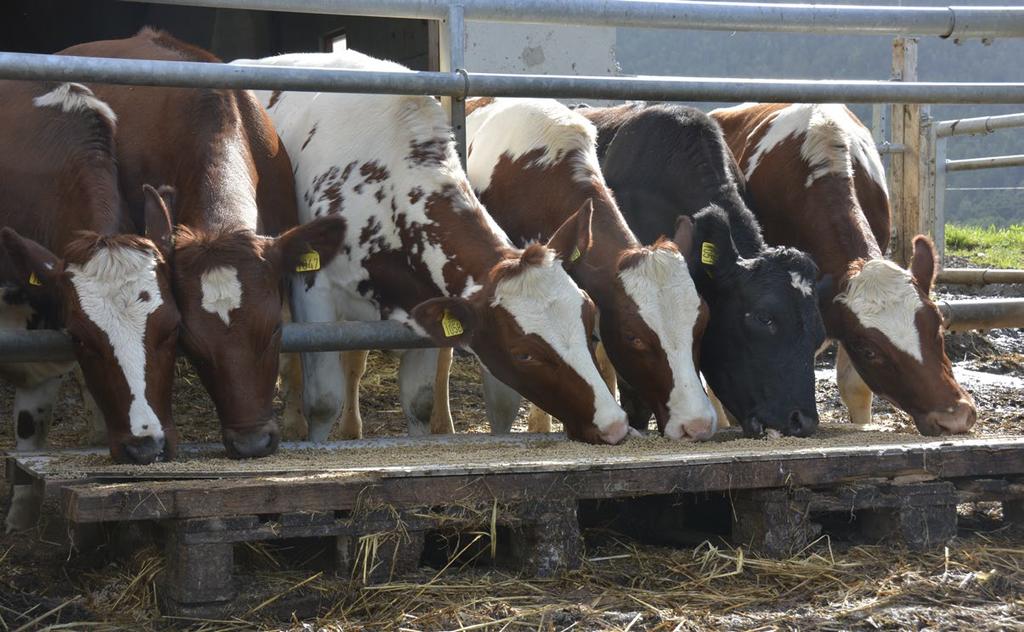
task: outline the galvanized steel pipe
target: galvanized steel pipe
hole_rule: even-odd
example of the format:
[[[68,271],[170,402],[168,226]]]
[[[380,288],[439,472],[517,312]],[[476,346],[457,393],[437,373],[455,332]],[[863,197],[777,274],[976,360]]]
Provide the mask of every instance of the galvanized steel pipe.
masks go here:
[[[61,56],[3,52],[0,56],[0,78],[13,79],[92,82],[155,86],[207,87],[446,96],[512,96],[580,99],[597,98],[694,101],[743,101],[747,100],[804,102],[969,103],[1024,103],[1024,83],[959,83],[832,80],[828,81],[719,78],[633,77],[607,77],[424,72],[386,72],[306,68]]]
[[[978,37],[1024,37],[1024,7],[908,7],[717,2],[636,0],[461,0],[468,20],[526,23],[550,23],[579,25],[670,28],[706,30],[818,33],[824,34],[913,35],[963,38]],[[255,10],[441,20],[447,15],[450,0],[130,0],[150,3]]]
[[[941,121],[935,124],[935,133],[938,138],[965,135],[986,134],[1001,129],[1024,127],[1024,113]]]
[[[940,283],[966,285],[1007,284],[1017,284],[1024,283],[1024,270],[1014,269],[981,269],[959,268],[945,268],[938,275],[936,280]]]
[[[945,168],[949,172],[979,170],[1008,167],[1024,166],[1024,154],[1014,155],[994,156],[972,159],[950,160],[945,161]]]
[[[951,331],[984,330],[1002,328],[1015,328],[1024,327],[1024,299],[976,299],[970,300],[938,301],[937,305],[943,317],[945,327]]]

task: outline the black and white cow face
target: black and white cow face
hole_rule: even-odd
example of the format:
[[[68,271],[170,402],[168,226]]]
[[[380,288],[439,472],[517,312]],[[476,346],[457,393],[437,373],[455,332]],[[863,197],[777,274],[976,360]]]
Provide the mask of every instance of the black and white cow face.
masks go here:
[[[730,235],[727,219],[721,209],[712,206],[695,215],[694,241],[689,260],[698,289],[709,305],[711,316],[702,342],[700,367],[711,387],[726,409],[742,424],[745,434],[757,437],[770,428],[785,435],[808,436],[815,431],[818,421],[814,392],[814,359],[816,351],[825,341],[825,329],[817,306],[816,267],[807,255],[791,248],[769,248],[750,259],[739,258]]]

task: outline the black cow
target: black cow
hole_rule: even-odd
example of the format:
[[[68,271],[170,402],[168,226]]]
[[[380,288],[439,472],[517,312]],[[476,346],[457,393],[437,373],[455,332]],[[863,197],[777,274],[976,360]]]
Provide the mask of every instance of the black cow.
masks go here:
[[[767,248],[756,220],[741,197],[742,177],[716,123],[702,112],[685,106],[631,104],[610,108],[581,108],[581,112],[598,126],[600,165],[630,227],[645,244],[661,235],[673,235],[679,216],[692,216],[695,224],[694,246],[687,257],[698,290],[710,306],[711,318],[701,346],[700,368],[729,415],[740,421],[746,435],[758,436],[769,428],[794,436],[809,436],[818,427],[818,416],[814,396],[814,354],[826,338],[817,303],[817,268],[809,256],[792,248]]]

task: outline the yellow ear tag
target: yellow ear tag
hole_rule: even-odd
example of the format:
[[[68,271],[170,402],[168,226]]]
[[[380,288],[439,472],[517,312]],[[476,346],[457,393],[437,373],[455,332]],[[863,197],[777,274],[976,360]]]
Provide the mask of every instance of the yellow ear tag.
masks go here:
[[[710,242],[703,242],[701,248],[701,263],[708,265],[714,265],[717,260],[717,254],[715,245]]]
[[[458,319],[451,315],[446,309],[443,313],[441,322],[445,337],[453,337],[461,335],[465,332],[462,323]]]
[[[570,257],[570,262],[574,262],[578,260],[581,256],[581,252],[579,248],[575,247]]]
[[[42,286],[41,282],[38,278],[35,272],[31,272],[28,281],[29,285],[36,286]]]
[[[297,272],[306,272],[319,270],[321,266],[320,263],[320,256],[318,252],[312,249],[300,257],[300,261],[295,270]]]

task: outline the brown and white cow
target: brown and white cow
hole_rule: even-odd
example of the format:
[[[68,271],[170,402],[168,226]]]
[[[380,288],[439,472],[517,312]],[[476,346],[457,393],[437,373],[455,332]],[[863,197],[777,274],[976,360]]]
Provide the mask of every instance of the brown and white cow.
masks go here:
[[[300,321],[397,319],[441,342],[469,349],[494,376],[564,421],[569,437],[596,443],[618,443],[629,433],[626,418],[598,374],[589,340],[595,317],[594,305],[565,272],[560,260],[589,245],[591,213],[581,212],[569,217],[547,243],[516,249],[476,198],[456,156],[449,127],[441,105],[430,97],[277,92],[260,94],[295,164],[301,219],[306,223],[324,215],[342,217],[349,228],[342,251],[311,284],[295,284],[292,315]],[[338,353],[303,354],[304,410],[313,440],[324,440],[353,388],[339,388],[352,374],[342,371]],[[425,432],[432,409],[437,349],[405,351],[399,371],[400,399],[411,427]],[[409,72],[402,66],[349,51],[332,54],[296,54],[265,59],[254,63]]]
[[[182,346],[215,403],[229,457],[255,457],[273,453],[281,436],[271,410],[278,370],[283,301],[288,280],[309,250],[318,251],[324,263],[330,260],[342,238],[345,223],[333,218],[298,227],[291,163],[267,115],[251,93],[246,91],[97,85],[92,88],[120,118],[117,151],[122,189],[133,212],[141,208],[140,183],[157,181],[171,183],[176,188],[173,285],[182,319]],[[77,45],[61,54],[156,60],[216,62],[215,56],[146,28],[135,37]]]
[[[74,340],[74,352],[90,392],[105,422],[111,455],[118,462],[148,463],[163,455],[172,458],[178,438],[171,414],[169,383],[173,369],[179,317],[170,287],[165,255],[157,245],[172,229],[162,198],[153,188],[145,188],[147,238],[134,235],[135,228],[123,212],[113,146],[116,120],[110,109],[83,85],[4,81],[0,83],[0,242],[4,248],[0,260],[0,327],[12,329],[65,328]],[[72,362],[0,364],[0,376],[15,386],[14,410],[16,450],[42,449],[62,377],[74,367]],[[29,527],[35,520],[26,486],[16,486],[6,522],[8,529]]]
[[[644,248],[629,228],[601,174],[596,149],[596,130],[590,121],[556,101],[533,99],[480,99],[469,102],[467,125],[469,152],[467,170],[471,183],[495,220],[517,244],[550,238],[578,207],[593,208],[590,244],[574,252],[566,266],[574,280],[593,298],[599,310],[599,336],[618,375],[636,391],[648,410],[653,410],[660,430],[669,438],[707,439],[715,433],[717,417],[701,383],[695,364],[709,309],[697,293],[685,259],[675,244],[664,238]]]
[[[882,165],[869,132],[846,107],[836,104],[746,104],[710,113],[722,126],[728,142],[748,180],[747,195],[770,243],[793,245],[812,254],[821,271],[836,278],[834,295],[822,306],[828,334],[840,342],[836,368],[840,392],[854,423],[869,423],[872,390],[911,415],[920,432],[927,435],[967,432],[977,420],[974,402],[953,377],[951,364],[944,352],[941,315],[929,296],[936,272],[935,249],[925,236],[916,237],[910,270],[906,270],[883,258],[890,236],[890,209]]]

